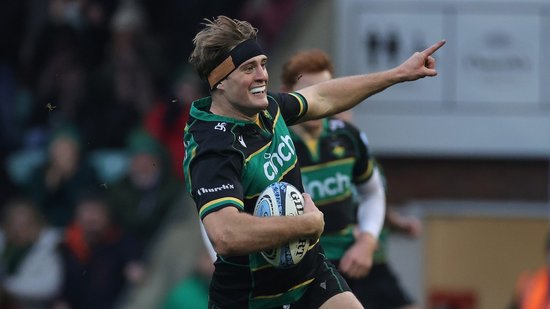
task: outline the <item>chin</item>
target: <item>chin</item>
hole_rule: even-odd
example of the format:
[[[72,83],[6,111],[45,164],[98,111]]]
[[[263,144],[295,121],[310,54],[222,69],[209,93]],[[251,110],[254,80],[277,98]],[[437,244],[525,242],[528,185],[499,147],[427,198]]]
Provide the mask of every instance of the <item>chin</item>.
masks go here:
[[[259,97],[253,97],[251,101],[252,101],[254,106],[256,106],[262,110],[266,109],[268,106],[268,104],[267,95],[263,94],[261,98]]]

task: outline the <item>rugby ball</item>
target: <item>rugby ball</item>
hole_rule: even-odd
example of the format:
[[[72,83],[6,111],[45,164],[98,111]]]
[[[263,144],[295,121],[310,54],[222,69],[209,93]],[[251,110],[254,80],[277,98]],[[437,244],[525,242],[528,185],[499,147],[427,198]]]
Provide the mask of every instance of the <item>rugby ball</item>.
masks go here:
[[[304,204],[304,200],[299,190],[291,184],[284,182],[278,182],[270,185],[260,194],[256,203],[253,215],[262,217],[279,216],[294,216],[303,214]],[[261,252],[261,255],[273,266],[279,268],[288,268],[293,266],[300,262],[307,252],[309,245],[309,239],[304,238],[289,243],[277,248]]]

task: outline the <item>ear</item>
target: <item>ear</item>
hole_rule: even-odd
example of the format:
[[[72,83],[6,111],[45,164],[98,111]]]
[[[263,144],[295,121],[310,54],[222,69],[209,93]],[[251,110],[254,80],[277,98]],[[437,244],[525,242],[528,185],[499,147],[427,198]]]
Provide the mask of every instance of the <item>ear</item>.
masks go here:
[[[223,83],[221,82],[216,85],[216,89],[223,89]]]

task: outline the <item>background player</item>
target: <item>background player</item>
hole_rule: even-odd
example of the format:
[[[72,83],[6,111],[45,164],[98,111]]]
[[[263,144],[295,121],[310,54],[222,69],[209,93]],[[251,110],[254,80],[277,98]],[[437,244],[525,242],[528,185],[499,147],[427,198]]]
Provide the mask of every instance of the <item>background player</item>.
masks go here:
[[[420,232],[419,220],[401,215],[391,208],[386,211],[385,190],[383,176],[369,150],[366,136],[351,124],[340,119],[350,119],[350,113],[346,112],[338,115],[320,120],[307,121],[291,127],[292,135],[298,155],[305,190],[311,195],[314,202],[325,215],[325,229],[321,238],[321,242],[327,257],[338,267],[354,293],[366,308],[411,308],[412,302],[399,285],[396,278],[387,265],[386,253],[387,239],[390,227],[415,235]],[[288,60],[283,67],[282,76],[283,91],[295,91],[333,78],[334,71],[332,62],[329,56],[321,50],[314,49],[297,53]],[[353,185],[358,193],[358,209],[353,197]],[[382,229],[385,217],[388,224]],[[377,237],[381,243],[378,249]]]

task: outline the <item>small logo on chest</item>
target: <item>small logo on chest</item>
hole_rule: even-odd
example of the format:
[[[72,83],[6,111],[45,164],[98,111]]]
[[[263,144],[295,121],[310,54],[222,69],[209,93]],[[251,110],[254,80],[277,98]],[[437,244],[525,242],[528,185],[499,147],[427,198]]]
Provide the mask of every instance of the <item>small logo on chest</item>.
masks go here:
[[[239,143],[244,147],[246,148],[247,146],[244,141],[244,139],[242,135],[239,135],[238,138]]]
[[[224,132],[226,131],[226,127],[227,123],[225,122],[221,122],[216,125],[214,129],[219,130]]]

